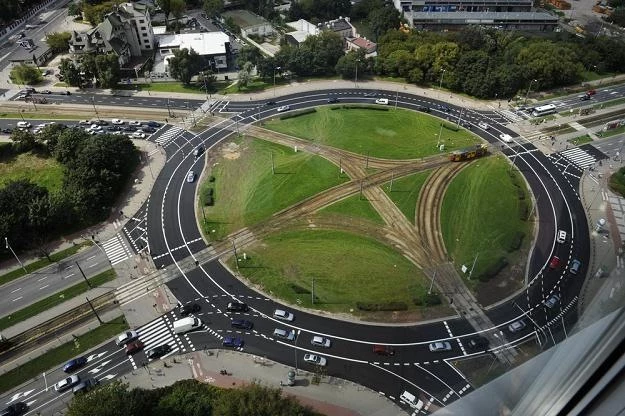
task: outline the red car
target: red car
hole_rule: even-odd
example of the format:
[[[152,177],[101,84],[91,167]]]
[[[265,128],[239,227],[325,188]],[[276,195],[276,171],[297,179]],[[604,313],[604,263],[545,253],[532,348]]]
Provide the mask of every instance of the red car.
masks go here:
[[[590,91],[589,89],[586,93],[591,96],[596,94],[596,90],[595,89],[591,89]]]
[[[144,348],[144,346],[143,342],[137,340],[130,343],[126,346],[126,355],[131,355],[139,351]]]
[[[559,267],[561,262],[558,256],[553,256],[549,264],[549,268],[551,269],[555,269]]]

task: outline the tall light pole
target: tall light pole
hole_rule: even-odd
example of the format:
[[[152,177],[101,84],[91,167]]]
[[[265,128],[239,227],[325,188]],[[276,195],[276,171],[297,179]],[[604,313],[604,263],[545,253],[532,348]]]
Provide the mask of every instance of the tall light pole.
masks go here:
[[[530,92],[531,88],[533,82],[538,82],[536,81],[538,80],[535,79],[531,80],[529,85],[528,88],[524,102],[524,105],[527,104],[528,97]]]
[[[356,59],[355,62],[356,66],[355,67],[355,88],[357,88],[357,81],[358,69],[358,65],[360,61],[360,59]]]
[[[439,98],[440,100],[442,89],[442,85],[444,74],[446,70],[444,69],[442,69],[440,82],[439,85]]]
[[[10,250],[22,268],[27,275],[28,273],[28,272],[25,267],[12,248],[9,244],[8,242],[8,238],[6,236],[5,238],[5,242],[6,248]]]
[[[93,95],[91,98],[92,103],[96,116],[98,119],[99,121],[99,116],[95,103],[95,98]]]
[[[278,66],[279,67],[274,67],[273,76],[273,86],[274,98],[276,94],[276,70],[280,70],[282,68]]]

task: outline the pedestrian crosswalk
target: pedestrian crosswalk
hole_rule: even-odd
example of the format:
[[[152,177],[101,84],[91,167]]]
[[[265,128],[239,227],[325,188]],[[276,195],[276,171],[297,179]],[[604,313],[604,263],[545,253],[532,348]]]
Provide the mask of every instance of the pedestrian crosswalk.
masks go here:
[[[166,146],[180,134],[184,131],[181,127],[173,126],[171,128],[165,131],[155,139],[155,142],[164,148]]]
[[[524,118],[516,113],[509,110],[498,110],[497,113],[498,113],[509,121],[514,122],[522,121]]]
[[[143,342],[145,351],[160,345],[168,344],[172,348],[170,354],[174,354],[179,351],[186,352],[186,349],[183,344],[178,335],[174,334],[172,320],[173,314],[169,313],[158,318],[137,329],[139,339]]]
[[[560,152],[559,154],[577,166],[582,170],[584,170],[595,164],[596,158],[580,148],[576,147]]]
[[[118,234],[116,235],[102,244],[102,246],[111,264],[111,265],[115,265],[127,259],[133,254],[131,250],[127,245],[123,237]]]

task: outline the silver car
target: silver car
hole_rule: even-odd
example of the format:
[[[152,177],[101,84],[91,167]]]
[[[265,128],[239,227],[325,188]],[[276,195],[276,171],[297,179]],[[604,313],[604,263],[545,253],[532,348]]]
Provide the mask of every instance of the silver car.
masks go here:
[[[195,173],[192,171],[190,171],[187,176],[186,182],[187,181],[189,183],[193,183],[195,179]]]
[[[311,343],[312,345],[321,347],[328,348],[331,346],[331,340],[327,338],[320,336],[313,336]]]
[[[452,348],[450,343],[446,341],[441,341],[443,342],[434,342],[429,344],[429,349],[431,352],[435,352],[450,351]]]
[[[519,320],[512,323],[508,326],[509,331],[512,333],[516,333],[521,331],[526,327],[526,323],[522,320]]]
[[[275,309],[273,316],[278,319],[286,321],[293,321],[294,319],[294,315],[290,312],[279,309]]]

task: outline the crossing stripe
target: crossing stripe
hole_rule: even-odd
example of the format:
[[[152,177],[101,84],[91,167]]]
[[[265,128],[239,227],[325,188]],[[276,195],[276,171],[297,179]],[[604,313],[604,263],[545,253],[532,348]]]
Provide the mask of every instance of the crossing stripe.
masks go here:
[[[560,152],[561,155],[579,167],[583,170],[591,166],[596,162],[596,158],[579,148],[573,148]]]
[[[131,250],[127,247],[125,242],[123,238],[118,234],[102,244],[104,250],[112,265],[117,264],[129,258],[132,254]]]

